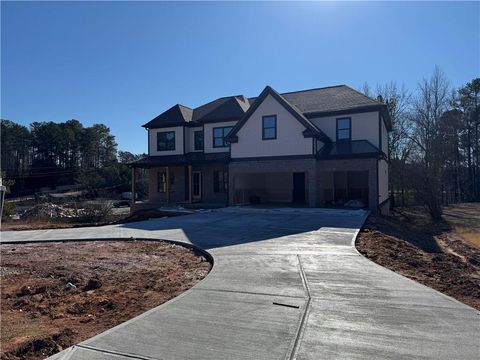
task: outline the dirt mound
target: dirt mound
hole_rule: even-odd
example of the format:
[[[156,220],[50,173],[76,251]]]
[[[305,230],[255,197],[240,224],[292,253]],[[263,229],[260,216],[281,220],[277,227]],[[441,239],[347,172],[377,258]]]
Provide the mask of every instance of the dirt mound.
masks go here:
[[[61,351],[70,346],[70,338],[75,335],[71,329],[66,328],[61,331],[54,334],[36,338],[29,340],[20,345],[16,349],[2,355],[2,359],[8,360],[27,359],[31,359],[41,357],[47,357]]]

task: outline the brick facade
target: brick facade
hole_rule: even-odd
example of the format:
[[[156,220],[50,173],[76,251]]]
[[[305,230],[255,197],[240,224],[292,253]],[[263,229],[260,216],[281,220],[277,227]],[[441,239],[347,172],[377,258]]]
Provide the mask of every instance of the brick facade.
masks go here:
[[[306,158],[304,159],[267,160],[231,161],[229,165],[229,196],[230,204],[235,204],[234,200],[235,196],[234,192],[235,186],[235,175],[250,173],[259,173],[300,172],[305,172],[305,178],[306,182],[305,186],[306,192],[306,199],[309,206],[313,207],[317,206],[316,201],[316,160],[313,158]]]
[[[324,160],[317,161],[318,196],[318,203],[320,206],[325,203],[323,197],[325,186],[324,187],[326,173],[338,171],[368,171],[369,208],[373,210],[377,210],[378,200],[378,181],[377,168],[378,160],[374,158],[370,158],[366,159],[346,159]]]
[[[192,171],[202,171],[202,194],[201,203],[216,204],[220,206],[234,205],[238,202],[235,197],[235,178],[244,174],[265,174],[305,172],[305,192],[306,202],[309,207],[320,207],[325,205],[324,193],[328,187],[326,178],[330,172],[363,171],[368,172],[368,196],[369,208],[376,211],[378,207],[378,177],[377,168],[378,160],[373,158],[367,159],[351,159],[317,160],[313,158],[301,158],[297,159],[253,160],[232,161],[228,164],[207,164],[192,166]],[[169,203],[174,204],[188,201],[189,196],[188,179],[188,166],[171,166],[168,171],[174,175],[175,183],[171,185]],[[166,194],[158,191],[158,172],[164,172],[166,168],[162,167],[149,169],[149,202],[153,204],[165,204],[167,200]],[[214,171],[228,172],[228,190],[224,192],[214,192]]]

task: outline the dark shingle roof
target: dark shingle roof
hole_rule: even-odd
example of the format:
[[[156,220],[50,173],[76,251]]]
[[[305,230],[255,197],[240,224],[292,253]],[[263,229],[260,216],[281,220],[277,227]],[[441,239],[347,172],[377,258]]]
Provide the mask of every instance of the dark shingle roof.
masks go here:
[[[241,118],[244,114],[246,110],[244,110],[245,104],[243,100],[239,97],[235,96],[230,97],[218,99],[212,102],[195,109],[194,108],[193,115],[193,120],[200,123],[208,121],[223,120],[233,119],[237,119]]]
[[[387,128],[391,130],[391,120],[385,105],[375,100],[370,98],[358,91],[345,85],[333,86],[285,93],[280,94],[298,113],[307,118],[338,112],[352,110],[364,111],[375,110],[381,110],[387,124]],[[243,117],[243,116],[258,97],[248,98],[241,95],[220,98],[200,106],[192,110],[182,105],[176,105],[143,126],[149,128],[180,125],[189,122],[201,124],[205,122],[211,122],[223,120],[237,120]]]
[[[377,106],[382,105],[381,103],[368,97],[360,92],[345,85],[340,85],[328,87],[292,92],[281,94],[285,99],[296,106],[302,113],[330,112],[369,106]]]
[[[375,146],[367,140],[355,140],[353,141],[348,141],[334,142],[330,144],[326,144],[322,149],[320,149],[317,155],[318,158],[336,158],[357,156],[358,157],[369,157],[382,155],[380,149]]]
[[[177,104],[161,114],[142,126],[148,128],[153,128],[165,126],[175,126],[182,125],[186,122],[191,121],[192,117],[193,110],[183,105]]]

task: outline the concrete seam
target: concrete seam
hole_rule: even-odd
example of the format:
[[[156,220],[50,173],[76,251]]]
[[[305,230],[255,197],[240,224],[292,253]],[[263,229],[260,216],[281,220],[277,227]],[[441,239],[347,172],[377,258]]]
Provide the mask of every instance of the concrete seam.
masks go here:
[[[289,295],[277,294],[269,293],[255,292],[241,291],[224,289],[204,288],[191,288],[192,291],[207,291],[218,292],[235,293],[252,295],[265,296],[277,297],[284,298],[300,299],[304,299],[304,297],[300,296]]]
[[[137,355],[132,354],[113,351],[109,350],[105,350],[85,345],[76,345],[76,347],[78,347],[93,351],[119,356],[121,356],[133,359],[144,360],[162,360],[159,358],[154,358]]]
[[[307,302],[304,309],[293,345],[290,355],[285,358],[291,360],[295,359],[300,345],[301,340],[305,331],[305,329],[310,308],[311,298],[310,291],[307,280],[301,261],[300,255],[298,253],[297,256],[300,272],[301,277],[307,293]]]

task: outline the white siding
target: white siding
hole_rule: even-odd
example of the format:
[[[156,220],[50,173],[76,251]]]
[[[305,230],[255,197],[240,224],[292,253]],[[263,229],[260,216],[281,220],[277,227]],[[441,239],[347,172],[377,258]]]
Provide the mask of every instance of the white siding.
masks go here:
[[[295,118],[280,104],[269,94],[238,132],[238,142],[231,144],[231,158],[241,158],[275,156],[302,155],[312,154],[312,138],[304,138],[303,133],[305,127]],[[277,138],[273,140],[262,140],[262,116],[266,115],[277,115]]]
[[[178,126],[176,127],[172,127],[157,129],[149,129],[148,133],[150,146],[149,155],[153,156],[172,155],[176,155],[183,154],[184,150],[183,147],[184,143],[183,134],[183,126]],[[169,131],[175,131],[175,150],[169,151],[157,151],[157,133],[162,132],[167,132]]]
[[[379,160],[378,167],[378,182],[379,196],[378,203],[382,203],[384,201],[388,198],[388,165],[386,161],[382,159],[383,160]]]
[[[338,118],[351,117],[351,132],[352,140],[367,140],[377,147],[379,146],[379,116],[378,112],[369,112],[365,113],[349,114],[309,119],[328,136],[334,141],[336,141],[336,119]]]
[[[206,153],[223,152],[229,152],[229,147],[222,147],[214,148],[213,145],[213,128],[230,126],[234,127],[237,122],[238,121],[231,121],[227,122],[221,122],[204,124],[204,152]]]
[[[203,151],[201,150],[195,150],[194,145],[194,132],[197,131],[202,131],[204,127],[196,127],[192,128],[186,127],[185,130],[185,143],[186,141],[185,148],[187,153],[197,151]]]
[[[388,133],[386,128],[385,123],[382,118],[381,125],[382,132],[381,130],[382,142],[382,149],[388,156]]]

